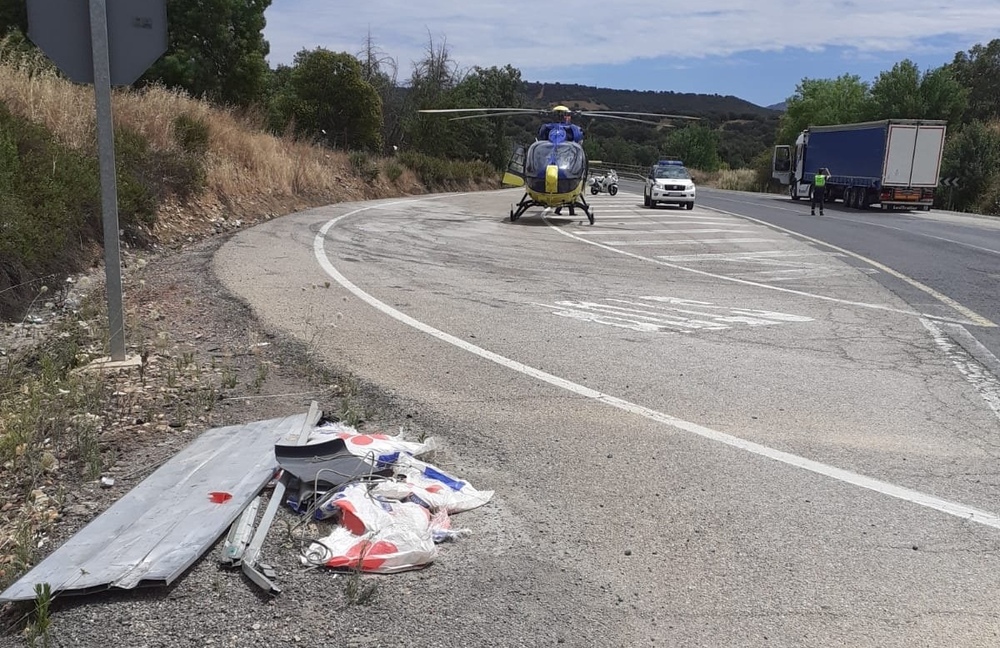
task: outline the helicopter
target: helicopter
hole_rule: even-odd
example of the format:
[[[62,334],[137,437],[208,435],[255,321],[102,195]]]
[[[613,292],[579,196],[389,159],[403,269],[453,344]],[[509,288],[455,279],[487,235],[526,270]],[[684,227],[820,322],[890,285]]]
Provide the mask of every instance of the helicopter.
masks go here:
[[[530,108],[467,108],[423,109],[419,113],[446,114],[472,113],[449,118],[453,121],[491,117],[537,114],[550,117],[551,121],[542,124],[537,139],[526,148],[522,146],[516,147],[501,181],[501,187],[525,187],[525,193],[519,202],[511,207],[509,216],[511,223],[516,221],[531,207],[542,207],[543,215],[552,208],[558,216],[566,207],[572,217],[579,207],[586,215],[591,225],[595,222],[593,210],[586,200],[584,188],[589,172],[588,160],[582,144],[584,131],[571,120],[576,117],[599,117],[657,125],[661,123],[651,119],[700,119],[692,116],[639,112],[596,110],[572,110],[563,105],[557,105],[549,111]]]

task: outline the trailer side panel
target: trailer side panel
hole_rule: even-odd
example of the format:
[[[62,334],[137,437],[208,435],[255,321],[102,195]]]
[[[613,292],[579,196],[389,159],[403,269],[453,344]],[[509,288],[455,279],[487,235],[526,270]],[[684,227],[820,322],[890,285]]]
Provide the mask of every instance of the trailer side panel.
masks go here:
[[[871,184],[882,177],[884,155],[886,144],[886,124],[877,123],[867,127],[838,130],[814,130],[810,132],[806,156],[805,177],[810,180],[819,168],[824,167],[829,169],[835,182],[854,185]]]

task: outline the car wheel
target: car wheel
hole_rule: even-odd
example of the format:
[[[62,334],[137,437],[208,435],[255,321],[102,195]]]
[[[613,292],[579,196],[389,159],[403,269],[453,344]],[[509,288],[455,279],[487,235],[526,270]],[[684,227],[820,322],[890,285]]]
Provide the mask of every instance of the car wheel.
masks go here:
[[[646,208],[650,206],[650,197],[644,191],[643,198],[643,204]]]
[[[694,202],[689,202],[685,204],[686,209],[691,210],[693,210],[694,206]]]

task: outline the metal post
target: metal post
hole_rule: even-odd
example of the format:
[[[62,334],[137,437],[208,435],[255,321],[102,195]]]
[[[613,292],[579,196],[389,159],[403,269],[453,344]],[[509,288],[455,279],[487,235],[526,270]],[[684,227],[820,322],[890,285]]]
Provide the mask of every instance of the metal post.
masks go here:
[[[111,93],[111,79],[108,34],[106,0],[89,0],[91,38],[93,57],[97,131],[101,185],[107,298],[111,357],[112,361],[123,361],[125,357],[125,346],[120,249],[118,225],[118,205]]]

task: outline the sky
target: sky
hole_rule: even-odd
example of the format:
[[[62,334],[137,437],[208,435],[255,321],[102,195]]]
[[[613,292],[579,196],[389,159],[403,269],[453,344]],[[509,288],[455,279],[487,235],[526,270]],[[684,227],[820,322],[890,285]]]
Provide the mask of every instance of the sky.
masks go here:
[[[291,65],[296,52],[320,48],[359,55],[369,35],[381,52],[397,62],[399,82],[409,80],[415,62],[425,59],[429,48],[444,48],[459,69],[513,65],[525,81],[585,85],[612,89],[731,95],[765,107],[791,97],[802,79],[831,79],[850,73],[869,83],[904,59],[912,60],[924,72],[953,61],[955,54],[1000,37],[1000,0],[829,0],[807,3],[785,0],[698,0],[683,3],[672,0],[584,0],[552,5],[524,0],[274,0],[265,13],[270,66]]]

